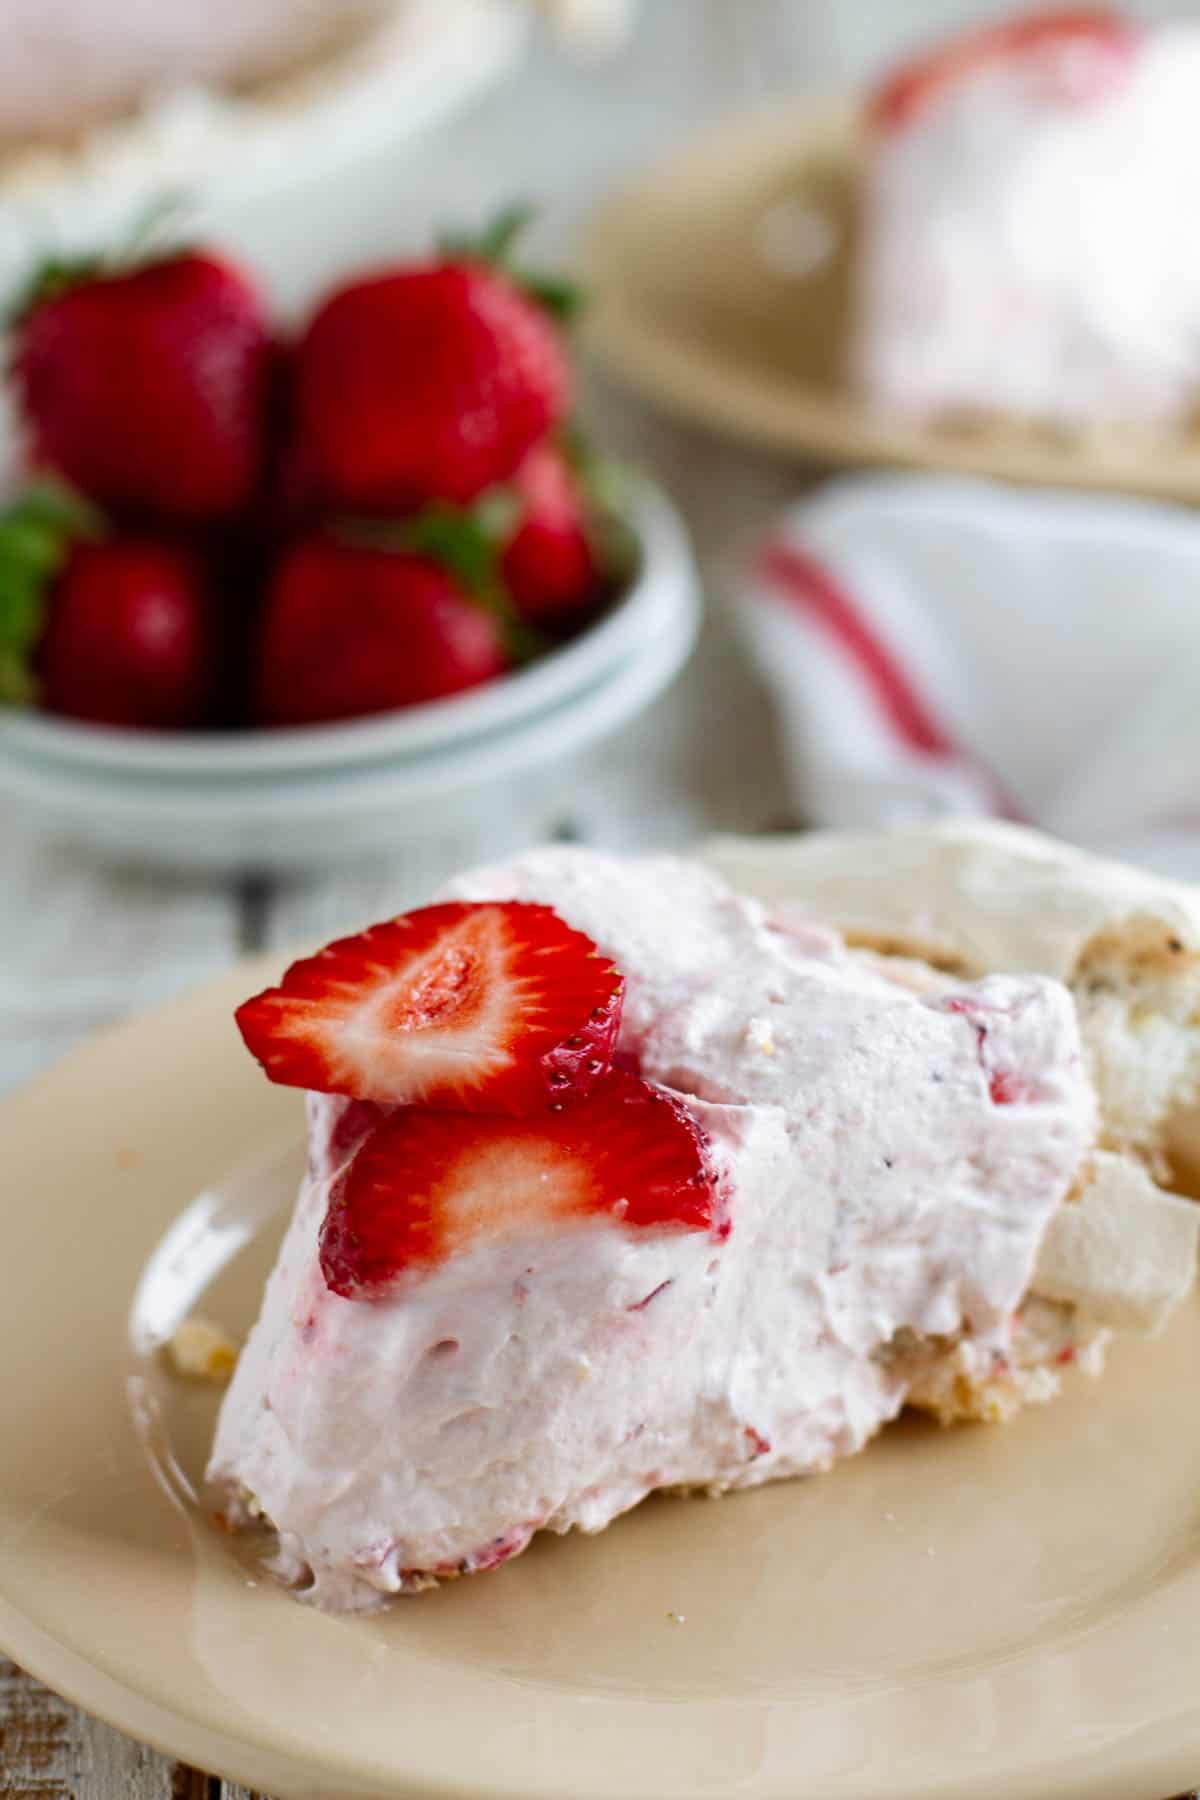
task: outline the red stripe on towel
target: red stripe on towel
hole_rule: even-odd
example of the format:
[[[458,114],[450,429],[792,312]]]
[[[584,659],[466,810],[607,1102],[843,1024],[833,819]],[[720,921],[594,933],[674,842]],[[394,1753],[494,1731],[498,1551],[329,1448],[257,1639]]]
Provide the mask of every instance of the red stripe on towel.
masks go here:
[[[852,664],[873,693],[876,703],[897,737],[912,750],[935,759],[955,760],[971,768],[986,784],[995,813],[1014,822],[1024,817],[992,772],[959,745],[934,716],[886,645],[880,640],[845,589],[815,557],[791,544],[768,542],[759,555],[759,568],[769,585],[821,626]]]

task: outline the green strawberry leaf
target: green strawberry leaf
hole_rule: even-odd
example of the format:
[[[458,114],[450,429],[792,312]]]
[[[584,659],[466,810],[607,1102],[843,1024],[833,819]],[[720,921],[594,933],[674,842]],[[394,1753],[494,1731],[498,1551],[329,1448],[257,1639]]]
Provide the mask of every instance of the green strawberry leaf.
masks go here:
[[[0,642],[0,707],[22,708],[33,704],[38,696],[37,686],[24,659],[15,653],[8,650]]]
[[[507,204],[481,231],[473,233],[454,228],[439,233],[436,240],[439,251],[446,256],[484,262],[496,266],[506,265],[514,247],[536,215],[537,208],[527,200]]]
[[[176,227],[190,198],[184,189],[168,189],[150,199],[134,218],[125,237],[115,248],[68,255],[49,254],[38,264],[0,312],[0,325],[11,331],[33,310],[78,286],[110,276],[122,274],[149,263],[166,259],[182,251],[184,240],[173,231],[164,237],[163,226]]]
[[[627,504],[634,477],[627,465],[597,449],[590,436],[577,419],[571,419],[559,428],[557,435],[558,446],[587,499],[598,506],[615,506]]]
[[[516,269],[511,272],[518,285],[548,313],[561,323],[568,324],[578,317],[586,305],[586,295],[582,286],[566,277],[549,275]]]
[[[470,515],[476,528],[490,540],[497,558],[519,523],[522,508],[520,498],[514,489],[504,484],[485,491],[473,504]]]
[[[9,300],[4,310],[3,323],[6,329],[15,328],[29,314],[42,305],[54,300],[74,287],[99,278],[107,272],[103,256],[90,254],[73,257],[48,256],[37,266]]]
[[[518,241],[536,217],[537,207],[530,201],[516,201],[502,208],[486,229],[481,240],[481,253],[487,261],[506,262]]]
[[[477,597],[496,580],[498,549],[496,539],[472,510],[438,502],[427,506],[407,521],[404,534],[407,548],[415,553],[432,558],[451,572],[463,587]]]
[[[536,215],[537,208],[526,200],[507,205],[479,232],[471,233],[455,230],[439,234],[437,241],[440,252],[450,259],[481,262],[501,271],[518,287],[559,322],[565,323],[577,316],[586,299],[582,287],[565,276],[527,268],[515,255],[520,239]]]
[[[637,478],[630,465],[598,451],[578,421],[571,420],[559,430],[558,443],[585,499],[589,535],[598,565],[613,583],[625,583],[636,575],[639,555],[638,542],[628,521]]]
[[[109,265],[124,269],[176,255],[184,249],[187,241],[187,233],[181,231],[193,198],[185,187],[166,188],[150,198],[135,216],[124,240],[118,247]]]
[[[469,507],[437,500],[407,518],[388,520],[341,517],[330,525],[336,536],[354,546],[427,557],[447,570],[464,592],[495,619],[502,632],[509,656],[517,666],[528,662],[548,648],[548,640],[519,616],[499,570],[501,554],[520,513],[520,499],[510,488],[496,486]]]
[[[102,535],[103,521],[95,509],[63,484],[47,482],[23,490],[0,514],[0,706],[25,706],[37,699],[37,685],[32,669],[33,657],[45,626],[47,600],[53,580],[64,565],[73,542]]]

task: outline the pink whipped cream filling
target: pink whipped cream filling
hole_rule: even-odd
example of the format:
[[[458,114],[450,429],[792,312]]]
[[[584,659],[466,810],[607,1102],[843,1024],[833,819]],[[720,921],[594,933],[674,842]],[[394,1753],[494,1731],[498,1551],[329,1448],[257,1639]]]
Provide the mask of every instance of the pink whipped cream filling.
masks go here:
[[[658,1486],[736,1488],[819,1469],[858,1449],[904,1405],[905,1385],[885,1353],[899,1331],[963,1337],[982,1369],[1007,1353],[1011,1316],[1027,1287],[1045,1225],[1068,1191],[1095,1136],[1095,1111],[1067,990],[1050,980],[1006,975],[926,997],[890,980],[820,928],[783,929],[699,867],[673,858],[625,860],[567,848],[536,853],[454,883],[455,896],[542,900],[592,937],[623,971],[628,986],[620,1049],[648,1078],[680,1093],[706,1133],[729,1203],[729,1235],[632,1233],[608,1221],[471,1250],[381,1300],[347,1301],[327,1290],[315,1254],[331,1178],[374,1115],[360,1104],[310,1096],[310,1172],[223,1409],[209,1472],[236,1515],[246,1495],[280,1532],[279,1571],[321,1605],[359,1609],[441,1574],[487,1569],[519,1552],[536,1530],[599,1529]]]

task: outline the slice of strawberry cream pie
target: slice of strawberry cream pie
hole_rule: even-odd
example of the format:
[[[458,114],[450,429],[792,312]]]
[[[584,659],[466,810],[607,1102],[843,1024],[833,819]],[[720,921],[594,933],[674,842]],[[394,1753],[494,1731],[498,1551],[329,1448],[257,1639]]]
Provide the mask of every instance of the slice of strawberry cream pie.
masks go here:
[[[656,1488],[734,1489],[823,1469],[861,1448],[929,1376],[930,1358],[953,1356],[956,1380],[982,1379],[1022,1355],[1013,1326],[1051,1219],[1090,1178],[1099,1121],[1070,993],[1052,977],[1006,974],[929,986],[817,924],[780,924],[713,873],[680,858],[623,859],[564,847],[458,880],[440,903],[334,944],[239,1009],[242,1034],[273,1080],[309,1090],[310,1171],[222,1410],[208,1473],[231,1524],[263,1518],[278,1532],[277,1572],[316,1604],[352,1611],[515,1556],[539,1529],[597,1531]],[[1066,1311],[1051,1321],[1054,1356],[1071,1334]]]
[[[879,411],[910,421],[1024,421],[1072,434],[1117,426],[1162,434],[1191,424],[1200,392],[1200,252],[1191,233],[1179,230],[1200,173],[1200,29],[1184,20],[1149,29],[1104,7],[1066,7],[976,27],[894,71],[872,95],[865,117],[861,241],[852,370],[864,397]]]

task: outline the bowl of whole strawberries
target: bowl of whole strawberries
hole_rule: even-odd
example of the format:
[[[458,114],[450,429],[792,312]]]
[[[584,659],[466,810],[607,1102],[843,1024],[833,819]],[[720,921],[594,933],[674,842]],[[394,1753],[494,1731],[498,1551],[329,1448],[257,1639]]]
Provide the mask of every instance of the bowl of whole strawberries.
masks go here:
[[[8,362],[18,472],[0,509],[0,791],[58,829],[118,855],[215,868],[297,866],[387,847],[488,804],[498,784],[562,782],[573,754],[615,730],[661,692],[686,659],[698,628],[699,594],[685,531],[662,493],[595,455],[572,417],[567,284],[521,268],[515,246],[524,215],[514,209],[481,236],[344,282],[286,339],[251,276],[214,250],[174,250],[45,267],[11,311]]]

